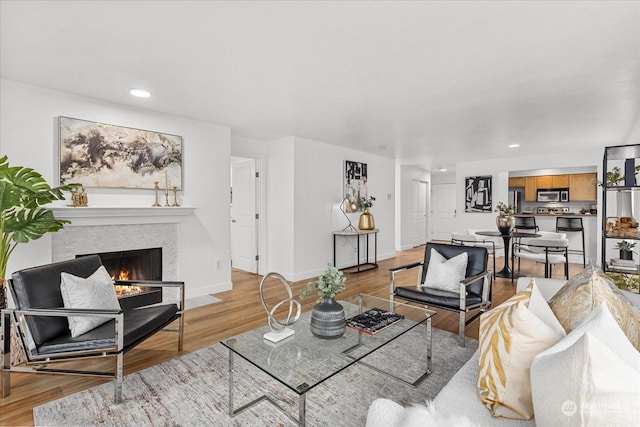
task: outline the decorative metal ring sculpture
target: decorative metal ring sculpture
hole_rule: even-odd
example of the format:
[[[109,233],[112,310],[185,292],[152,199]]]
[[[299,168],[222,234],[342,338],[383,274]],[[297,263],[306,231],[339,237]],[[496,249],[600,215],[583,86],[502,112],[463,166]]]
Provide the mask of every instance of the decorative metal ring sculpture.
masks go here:
[[[260,299],[263,307],[268,317],[268,325],[272,331],[279,331],[293,324],[299,319],[301,312],[301,305],[299,301],[294,298],[289,284],[283,276],[278,273],[270,272],[264,276],[260,283],[259,290]],[[263,288],[266,280],[270,278],[274,278],[279,280],[284,285],[289,297],[279,302],[270,309],[267,306],[263,293]],[[277,320],[274,315],[277,310],[286,303],[289,303],[288,315],[284,322]],[[297,308],[295,316],[292,318],[294,304]]]

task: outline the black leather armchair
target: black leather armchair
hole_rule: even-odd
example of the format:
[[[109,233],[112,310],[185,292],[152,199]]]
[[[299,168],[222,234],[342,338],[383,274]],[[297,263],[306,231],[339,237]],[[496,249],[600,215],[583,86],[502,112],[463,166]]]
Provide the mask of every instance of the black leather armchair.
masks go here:
[[[492,274],[491,270],[487,270],[488,260],[488,252],[486,248],[453,245],[434,243],[426,243],[424,261],[390,269],[391,275],[390,298],[392,302],[396,298],[411,302],[455,312],[459,312],[459,338],[461,346],[465,346],[465,326],[476,318],[484,311],[491,307],[491,286]],[[448,260],[464,252],[468,254],[468,260],[465,278],[460,284],[460,293],[425,287],[421,286],[425,281],[431,254],[431,249],[435,249]],[[410,286],[398,286],[396,282],[396,274],[414,268],[419,268],[418,276],[416,285]],[[474,309],[479,311],[467,320],[466,314]]]
[[[142,284],[147,287],[173,287],[179,291],[179,302],[169,304],[163,303],[123,310],[87,309],[68,309],[64,307],[60,286],[60,275],[63,271],[86,279],[102,264],[99,256],[94,255],[27,269],[14,273],[7,284],[16,307],[12,309],[3,309],[1,313],[0,346],[0,379],[3,397],[10,393],[10,372],[17,372],[84,375],[115,379],[115,403],[120,402],[122,394],[123,353],[162,329],[178,332],[178,351],[182,351],[184,320],[184,283],[161,281],[119,281],[115,284]],[[66,318],[70,316],[105,317],[111,320],[79,336],[72,338]],[[113,372],[95,372],[82,369],[82,359],[99,357],[116,358]],[[14,325],[26,358],[25,366],[11,366],[10,324]],[[77,360],[80,366],[79,370],[48,368],[49,363]],[[175,320],[179,320],[177,328],[165,328]]]

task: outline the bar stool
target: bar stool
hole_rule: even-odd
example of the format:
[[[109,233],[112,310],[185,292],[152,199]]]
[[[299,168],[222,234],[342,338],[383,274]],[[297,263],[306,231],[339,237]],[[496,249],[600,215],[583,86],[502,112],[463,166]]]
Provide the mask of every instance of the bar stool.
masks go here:
[[[556,232],[580,232],[582,239],[582,249],[580,250],[575,249],[567,251],[570,253],[582,253],[583,259],[583,266],[586,267],[585,240],[584,234],[584,230],[582,218],[578,217],[556,217]]]
[[[536,220],[534,216],[516,216],[516,220],[515,229],[516,231],[525,230],[533,230],[534,233],[540,230],[536,224]]]

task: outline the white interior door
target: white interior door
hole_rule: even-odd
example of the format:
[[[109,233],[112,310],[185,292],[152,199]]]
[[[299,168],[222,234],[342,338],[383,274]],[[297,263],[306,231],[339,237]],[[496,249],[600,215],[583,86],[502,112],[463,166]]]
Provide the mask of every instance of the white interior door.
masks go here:
[[[256,212],[256,165],[254,159],[242,159],[236,158],[232,159],[231,170],[232,195],[231,216],[231,258],[233,267],[257,274],[258,263],[257,258],[257,221]]]
[[[427,182],[415,180],[412,180],[412,196],[410,228],[410,232],[411,244],[415,247],[425,244],[427,240],[426,232],[427,218]]]
[[[454,232],[456,214],[455,191],[455,183],[449,183],[445,184],[432,184],[431,189],[432,224],[431,231],[431,240],[445,240],[447,241],[451,239],[451,233]]]

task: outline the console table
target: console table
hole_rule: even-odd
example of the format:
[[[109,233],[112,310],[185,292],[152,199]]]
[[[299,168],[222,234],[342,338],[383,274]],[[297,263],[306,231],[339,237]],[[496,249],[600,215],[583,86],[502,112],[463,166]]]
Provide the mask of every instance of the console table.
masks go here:
[[[377,235],[380,229],[375,229],[371,230],[349,230],[333,231],[333,264],[336,268],[336,240],[337,236],[343,236],[346,238],[355,237],[357,242],[357,264],[346,268],[342,269],[344,273],[357,273],[378,268],[377,259]],[[374,236],[374,263],[369,262],[369,236],[373,234]],[[361,244],[360,246],[361,236],[364,236],[364,240],[366,240],[365,249],[365,253],[366,255],[364,264],[360,262],[361,258],[360,252]]]

